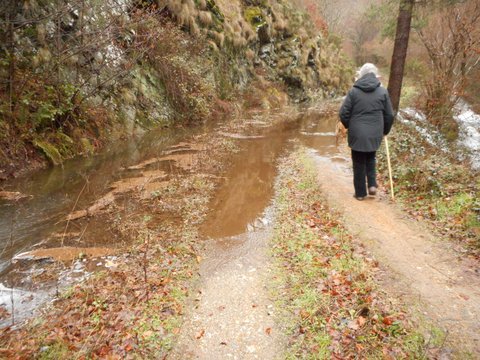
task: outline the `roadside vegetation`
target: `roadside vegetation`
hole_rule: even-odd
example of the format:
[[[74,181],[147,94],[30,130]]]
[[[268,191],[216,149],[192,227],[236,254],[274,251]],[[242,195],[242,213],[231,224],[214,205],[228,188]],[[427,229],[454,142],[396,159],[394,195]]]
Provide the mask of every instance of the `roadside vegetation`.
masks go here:
[[[412,321],[408,312],[381,290],[376,282],[378,264],[345,229],[336,213],[328,208],[318,188],[315,165],[304,149],[299,149],[282,162],[276,188],[275,204],[277,211],[273,252],[275,259],[275,279],[273,294],[279,300],[278,308],[285,309],[284,317],[278,322],[287,324],[289,339],[286,359],[343,359],[366,358],[370,359],[401,358],[433,358],[441,349],[444,338],[438,330],[425,331],[425,326]]]
[[[436,232],[462,246],[458,249],[462,252],[464,246],[468,247],[473,256],[478,259],[480,254],[480,179],[477,171],[472,171],[466,160],[460,161],[456,156],[460,150],[454,148],[451,144],[445,143],[448,148],[443,150],[437,145],[433,145],[426,141],[413,126],[397,121],[389,138],[394,184],[395,196],[415,219],[428,221]],[[379,172],[384,184],[384,188],[389,191],[388,171],[384,146],[378,154]]]

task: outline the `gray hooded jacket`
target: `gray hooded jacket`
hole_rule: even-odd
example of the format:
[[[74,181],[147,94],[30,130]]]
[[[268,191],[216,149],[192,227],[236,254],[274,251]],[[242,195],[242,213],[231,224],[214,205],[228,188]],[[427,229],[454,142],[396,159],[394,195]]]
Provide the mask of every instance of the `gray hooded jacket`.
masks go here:
[[[383,136],[388,134],[392,126],[394,117],[391,102],[387,90],[381,86],[380,82],[373,73],[368,73],[354,83],[354,85],[347,95],[340,109],[339,115],[342,123],[348,130],[348,144],[351,149],[361,152],[372,152],[377,150],[380,146]]]

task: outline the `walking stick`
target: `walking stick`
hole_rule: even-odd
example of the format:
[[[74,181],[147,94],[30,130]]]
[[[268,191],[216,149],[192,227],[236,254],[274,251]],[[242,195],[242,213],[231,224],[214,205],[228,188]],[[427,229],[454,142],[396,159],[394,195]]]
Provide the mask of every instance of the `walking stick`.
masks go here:
[[[393,200],[395,200],[394,193],[393,182],[391,165],[389,149],[388,140],[386,135],[385,138],[385,142],[387,158],[388,167],[390,184],[392,201]]]

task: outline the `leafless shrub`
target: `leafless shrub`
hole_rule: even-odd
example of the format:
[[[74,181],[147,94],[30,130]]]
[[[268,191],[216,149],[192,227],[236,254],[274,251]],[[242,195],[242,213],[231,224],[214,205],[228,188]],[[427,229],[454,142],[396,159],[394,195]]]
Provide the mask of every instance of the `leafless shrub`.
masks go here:
[[[480,18],[480,3],[476,1],[466,1],[452,4],[436,4],[422,8],[420,16],[428,21],[426,26],[417,28],[416,32],[427,52],[430,63],[430,76],[424,80],[425,107],[435,125],[442,127],[447,119],[451,118],[451,111],[460,96],[462,96],[467,82],[468,76],[477,66],[480,62],[479,48],[480,44],[480,29],[478,25]]]
[[[209,118],[211,113],[211,108],[208,99],[212,97],[211,91],[205,84],[202,78],[193,71],[188,65],[183,63],[176,58],[177,54],[185,52],[191,57],[197,56],[206,45],[202,40],[194,42],[188,42],[188,47],[180,48],[185,39],[183,34],[172,24],[164,23],[161,28],[161,37],[162,41],[151,41],[150,46],[149,59],[154,65],[160,79],[165,87],[167,98],[175,111],[178,118],[182,120],[194,122],[202,122]]]

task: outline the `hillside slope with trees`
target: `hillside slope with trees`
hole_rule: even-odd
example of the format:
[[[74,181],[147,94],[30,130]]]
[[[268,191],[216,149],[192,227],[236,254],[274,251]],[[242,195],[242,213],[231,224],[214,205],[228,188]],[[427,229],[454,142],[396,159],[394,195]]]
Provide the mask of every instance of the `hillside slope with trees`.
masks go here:
[[[284,92],[299,103],[313,97],[328,98],[342,93],[350,84],[352,73],[349,62],[342,57],[338,44],[331,37],[322,19],[308,15],[309,7],[302,3],[272,0],[265,1],[163,0],[70,0],[18,1],[10,0],[2,3],[0,10],[1,23],[0,30],[0,177],[5,178],[49,162],[56,165],[78,154],[91,154],[112,141],[155,126],[168,126],[174,124],[199,124],[234,110],[234,103],[266,108],[286,102]]]

